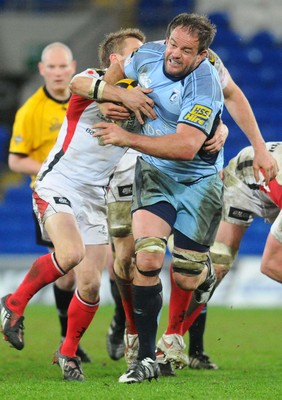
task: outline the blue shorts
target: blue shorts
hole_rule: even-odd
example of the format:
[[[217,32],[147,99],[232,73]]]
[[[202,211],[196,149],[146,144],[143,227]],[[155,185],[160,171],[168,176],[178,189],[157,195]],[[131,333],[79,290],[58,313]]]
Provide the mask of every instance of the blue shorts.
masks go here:
[[[155,213],[177,230],[197,243],[207,246],[210,246],[214,241],[217,230],[221,219],[222,209],[223,184],[218,173],[204,178],[192,184],[186,184],[177,182],[161,172],[158,169],[144,161],[142,158],[138,158],[135,173],[135,180],[133,190],[133,198],[132,211],[159,203]],[[169,203],[173,208],[168,216],[169,209],[165,203]],[[150,207],[150,211],[154,213],[154,207]]]

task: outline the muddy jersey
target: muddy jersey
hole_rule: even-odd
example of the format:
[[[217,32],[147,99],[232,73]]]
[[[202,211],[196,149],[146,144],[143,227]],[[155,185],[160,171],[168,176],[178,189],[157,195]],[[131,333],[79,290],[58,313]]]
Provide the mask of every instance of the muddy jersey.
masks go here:
[[[260,171],[260,181],[256,182],[254,177],[253,170],[253,165],[254,151],[252,146],[249,146],[240,151],[238,155],[229,162],[227,169],[234,169],[236,176],[246,185],[253,190],[259,190],[265,193],[269,197],[270,197],[277,207],[282,208],[282,142],[267,142],[266,145],[268,150],[272,155],[278,163],[279,171],[275,179],[270,182],[266,187],[264,180],[263,171]]]
[[[67,112],[56,143],[42,167],[39,173],[35,184],[35,188],[43,182],[44,184],[54,177],[60,176],[68,181],[69,185],[75,189],[89,188],[92,186],[105,186],[109,183],[109,179],[119,161],[127,149],[111,145],[107,145],[103,146],[99,145],[98,138],[93,137],[94,131],[92,128],[93,124],[103,120],[95,101],[86,99],[77,95],[72,95]],[[88,69],[79,75],[98,78],[102,76],[102,71],[92,69]]]
[[[222,89],[223,89],[227,86],[229,77],[230,76],[228,71],[220,58],[212,49],[208,49],[208,52],[207,57],[210,63],[214,66],[218,73]]]
[[[165,44],[152,42],[142,46],[132,55],[125,60],[125,73],[127,77],[137,80],[142,87],[150,87],[154,91],[148,95],[154,100],[154,109],[158,117],[154,120],[147,118],[141,132],[148,136],[159,136],[176,133],[177,123],[184,123],[197,128],[205,134],[210,139],[214,133],[223,108],[223,95],[217,71],[208,60],[204,59],[196,69],[182,79],[171,77],[164,72],[164,60]],[[215,154],[207,153],[202,147],[193,160],[189,161],[166,160],[142,153],[142,158],[176,181],[190,183],[207,176],[217,173],[223,167],[223,150]]]
[[[253,147],[249,146],[243,149],[236,157],[232,158],[224,170],[224,201],[223,220],[232,223],[240,225],[249,226],[256,215],[271,223],[276,219],[276,224],[273,223],[272,232],[278,240],[282,242],[281,228],[282,218],[281,214],[282,204],[282,142],[266,142],[267,148],[276,160],[279,167],[279,171],[275,179],[266,186],[264,182],[263,170],[260,173],[260,181],[256,182],[253,172],[253,162],[254,152]]]

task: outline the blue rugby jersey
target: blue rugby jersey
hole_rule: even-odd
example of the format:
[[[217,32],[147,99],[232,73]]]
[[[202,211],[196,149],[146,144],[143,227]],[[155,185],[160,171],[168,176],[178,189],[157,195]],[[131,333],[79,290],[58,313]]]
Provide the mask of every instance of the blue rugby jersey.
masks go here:
[[[165,45],[161,42],[149,42],[140,48],[125,61],[125,76],[137,80],[142,87],[151,87],[154,91],[148,95],[155,101],[155,111],[158,117],[155,121],[147,118],[141,132],[149,136],[158,136],[175,133],[179,122],[192,125],[205,133],[208,139],[214,133],[219,117],[222,112],[224,99],[218,74],[216,70],[206,58],[201,64],[186,77],[181,79],[169,76],[164,69],[164,59]],[[192,161],[181,161],[167,160],[144,154],[143,159],[177,181],[190,183],[199,179],[216,173],[223,168],[223,148],[219,153],[212,155],[201,149]]]

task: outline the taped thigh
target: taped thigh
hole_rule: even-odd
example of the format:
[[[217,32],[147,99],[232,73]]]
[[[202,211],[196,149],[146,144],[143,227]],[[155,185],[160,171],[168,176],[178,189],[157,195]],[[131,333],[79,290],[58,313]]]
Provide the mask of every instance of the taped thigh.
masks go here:
[[[195,253],[187,251],[176,250],[174,249],[172,253],[173,272],[176,272],[185,275],[189,276],[193,276],[200,275],[203,270],[210,262],[209,255],[206,253]]]
[[[132,233],[131,226],[131,201],[122,201],[120,202],[114,202],[108,204],[108,218],[109,232],[112,237],[124,237],[129,235]]]
[[[167,240],[164,236],[164,238],[154,237],[144,237],[137,239],[135,242],[135,252],[136,254],[140,252],[145,251],[152,253],[161,253],[165,254],[166,250]]]
[[[234,249],[230,246],[228,246],[223,243],[219,242],[215,242],[213,246],[211,247],[210,252],[213,264],[218,264],[224,266],[225,269],[229,270],[232,266],[239,251]]]
[[[137,239],[135,242],[135,253],[143,252],[156,253],[165,254],[166,250],[167,240],[166,238],[152,237],[144,237]],[[158,275],[161,271],[161,268],[149,271],[146,271],[140,270],[137,265],[137,271],[138,269],[139,273],[145,276],[154,276]]]

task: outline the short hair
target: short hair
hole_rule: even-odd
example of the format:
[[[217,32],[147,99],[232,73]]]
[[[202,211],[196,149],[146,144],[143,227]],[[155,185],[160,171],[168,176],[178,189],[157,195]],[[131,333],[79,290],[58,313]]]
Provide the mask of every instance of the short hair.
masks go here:
[[[169,38],[172,32],[175,28],[180,27],[187,28],[188,32],[194,33],[198,35],[199,43],[198,54],[202,52],[203,50],[207,50],[210,46],[215,36],[216,32],[216,27],[206,16],[193,13],[181,13],[172,19],[167,28],[166,34],[166,38]]]
[[[47,52],[52,49],[55,48],[60,48],[65,50],[69,55],[70,61],[74,60],[73,59],[73,54],[70,48],[65,44],[61,42],[54,42],[49,44],[42,50],[41,57],[41,62],[44,62],[44,58],[45,58]]]
[[[127,28],[125,29],[120,29],[119,31],[106,35],[105,39],[99,45],[99,50],[98,50],[100,66],[102,68],[108,68],[110,65],[110,56],[113,52],[121,55],[124,47],[124,43],[125,39],[130,38],[135,38],[143,43],[145,42],[146,38],[144,33],[140,30],[136,28]]]

